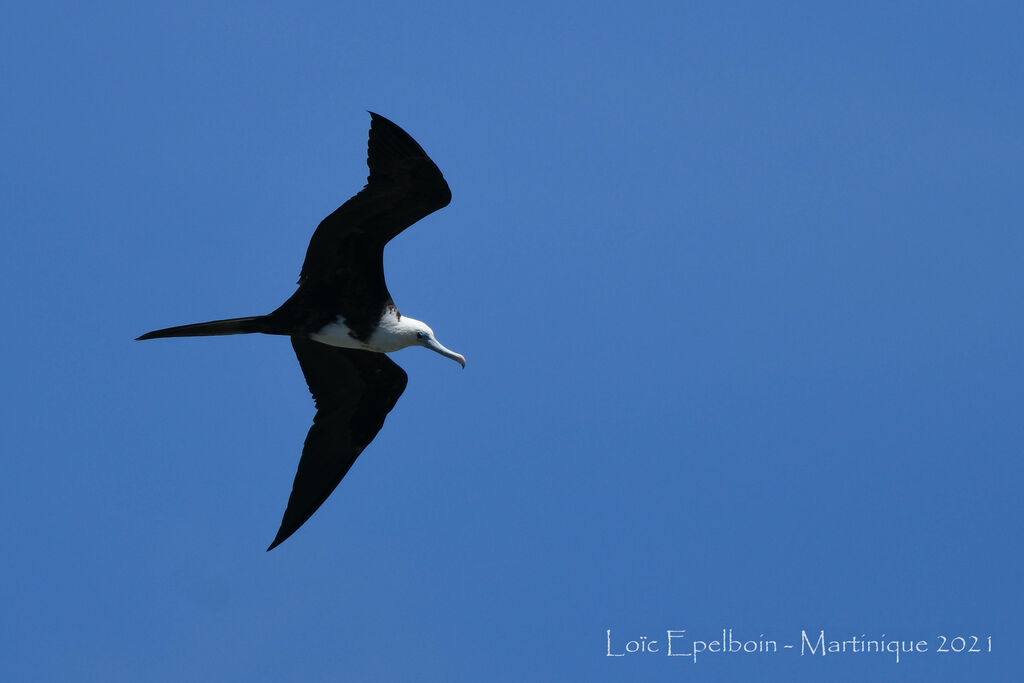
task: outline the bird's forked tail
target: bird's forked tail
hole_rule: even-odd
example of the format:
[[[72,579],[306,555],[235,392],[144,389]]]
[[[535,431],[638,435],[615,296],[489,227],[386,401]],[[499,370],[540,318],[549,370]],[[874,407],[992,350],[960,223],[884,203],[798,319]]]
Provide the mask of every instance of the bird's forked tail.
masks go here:
[[[172,337],[206,336],[256,333],[269,331],[266,321],[267,316],[253,316],[212,321],[172,327],[148,332],[138,337],[137,340]]]

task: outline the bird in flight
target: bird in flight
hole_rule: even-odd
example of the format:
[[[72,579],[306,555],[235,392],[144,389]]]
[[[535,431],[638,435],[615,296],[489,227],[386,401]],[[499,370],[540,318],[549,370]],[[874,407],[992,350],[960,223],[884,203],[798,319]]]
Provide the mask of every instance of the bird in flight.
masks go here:
[[[465,366],[465,358],[439,343],[429,325],[401,314],[387,289],[383,267],[383,248],[392,238],[425,216],[450,204],[451,192],[440,170],[410,135],[384,117],[371,112],[367,164],[370,172],[365,187],[319,223],[309,243],[295,293],[277,309],[266,315],[212,321],[160,329],[141,335],[138,339],[258,333],[289,336],[317,409],[306,438],[292,489],[279,531],[267,551],[277,547],[306,522],[339,484],[361,452],[376,435],[407,385],[407,374],[385,354],[410,346],[423,346]]]

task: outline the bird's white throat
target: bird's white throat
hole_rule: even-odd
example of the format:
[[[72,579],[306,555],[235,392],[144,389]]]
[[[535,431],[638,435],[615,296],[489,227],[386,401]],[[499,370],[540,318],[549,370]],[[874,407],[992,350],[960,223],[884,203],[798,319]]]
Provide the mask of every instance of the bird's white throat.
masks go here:
[[[340,317],[309,337],[314,341],[337,347],[367,350],[382,353],[388,353],[415,345],[422,346],[457,362],[464,367],[466,362],[463,356],[445,347],[437,341],[431,328],[421,321],[399,315],[396,309],[389,308],[380,320],[377,326],[366,341],[362,341],[353,336],[344,319]]]
[[[337,347],[367,350],[384,353],[395,351],[418,344],[417,333],[426,326],[419,321],[401,316],[391,307],[384,314],[367,341],[362,341],[353,336],[341,315],[333,322],[325,326],[318,332],[310,335],[311,340]]]

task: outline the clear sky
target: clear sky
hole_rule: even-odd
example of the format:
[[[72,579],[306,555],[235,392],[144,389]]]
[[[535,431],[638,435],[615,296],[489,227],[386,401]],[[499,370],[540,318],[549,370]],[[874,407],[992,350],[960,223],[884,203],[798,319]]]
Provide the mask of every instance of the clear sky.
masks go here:
[[[1011,680],[1021,671],[1022,393],[1024,14],[1019,3],[772,3],[186,2],[14,3],[0,24],[0,218],[3,351],[0,603],[0,678],[9,681],[722,681]],[[313,227],[363,185],[368,108],[406,128],[440,165],[455,200],[396,239],[385,253],[390,289],[403,313],[427,321],[444,344],[468,357],[467,369],[419,348],[394,354],[411,381],[383,430],[321,510],[291,539],[269,554],[314,408],[287,339],[261,336],[132,341],[154,327],[269,312],[290,295]],[[811,639],[925,643],[926,652],[800,654],[802,631]],[[776,641],[777,653],[713,653],[724,628],[738,641]],[[654,639],[658,652],[609,656]]]

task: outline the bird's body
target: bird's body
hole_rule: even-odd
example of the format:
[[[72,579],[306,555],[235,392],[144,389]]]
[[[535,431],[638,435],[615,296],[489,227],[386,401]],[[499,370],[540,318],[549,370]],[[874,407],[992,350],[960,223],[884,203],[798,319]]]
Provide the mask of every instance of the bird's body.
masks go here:
[[[388,292],[383,271],[383,250],[388,241],[417,220],[450,203],[451,193],[439,169],[408,134],[382,116],[371,113],[367,164],[370,170],[366,187],[322,221],[312,236],[295,293],[271,314],[172,327],[143,334],[139,339],[257,333],[289,336],[318,409],[307,437],[293,487],[279,533],[268,550],[281,543],[309,518],[337,486],[355,460],[382,427],[384,419],[406,387],[407,375],[384,354],[415,345],[423,346],[465,365],[465,358],[441,345],[426,323],[401,315]]]

